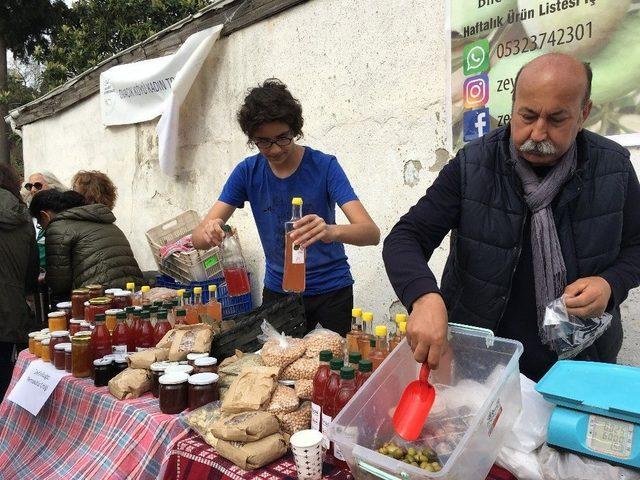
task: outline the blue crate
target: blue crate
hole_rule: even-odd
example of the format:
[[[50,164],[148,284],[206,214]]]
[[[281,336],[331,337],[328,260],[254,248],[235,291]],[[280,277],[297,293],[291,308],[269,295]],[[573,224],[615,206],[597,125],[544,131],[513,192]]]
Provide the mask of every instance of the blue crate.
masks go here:
[[[156,275],[156,286],[178,290],[179,289],[184,289],[193,291],[193,287],[202,287],[203,290],[202,297],[203,304],[209,302],[209,296],[208,285],[217,285],[217,299],[222,305],[222,310],[224,319],[248,312],[252,310],[252,302],[251,293],[240,296],[232,297],[228,295],[227,287],[224,278],[213,278],[207,281],[199,282],[191,282],[188,284],[181,283],[166,275]],[[251,274],[249,272],[249,280]]]

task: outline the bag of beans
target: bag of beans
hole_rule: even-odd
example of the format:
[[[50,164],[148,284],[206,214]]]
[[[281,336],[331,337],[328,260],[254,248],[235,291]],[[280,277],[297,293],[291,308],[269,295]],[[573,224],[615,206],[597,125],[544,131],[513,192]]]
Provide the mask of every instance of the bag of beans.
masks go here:
[[[108,385],[110,393],[119,400],[126,399],[137,398],[151,389],[151,373],[145,369],[139,369],[127,368],[109,381]]]
[[[302,380],[297,380],[294,387],[296,394],[300,400],[311,400],[313,393],[313,380],[308,380],[304,379]]]
[[[316,372],[319,367],[319,359],[302,357],[294,362],[283,370],[280,376],[281,380],[299,380],[303,379],[312,380],[314,377]]]
[[[186,359],[187,354],[192,352],[201,353],[209,353],[214,333],[210,325],[200,324],[191,325],[180,325],[174,328],[175,334],[173,335],[168,357],[168,361],[180,361]]]
[[[238,413],[247,411],[264,410],[270,401],[277,384],[277,380],[279,369],[274,367],[246,367],[234,381],[229,388],[222,403],[222,411],[226,413]]]
[[[306,349],[305,356],[309,358],[318,359],[320,351],[324,350],[328,350],[332,352],[334,358],[342,358],[344,355],[345,343],[345,339],[336,332],[323,328],[319,323],[314,330],[305,335],[304,340]]]
[[[264,466],[280,458],[286,454],[287,450],[287,443],[284,436],[280,433],[274,434],[253,442],[246,443],[242,442],[230,442],[218,439],[215,449],[221,456],[229,460],[239,467],[245,470],[253,470]]]
[[[276,388],[268,405],[265,411],[275,414],[286,414],[295,411],[299,405],[299,400],[295,392],[295,390],[287,386],[279,385]]]
[[[265,365],[283,368],[289,365],[304,355],[306,348],[304,340],[286,336],[284,333],[278,333],[273,326],[264,320],[261,327],[263,334],[258,337],[264,344],[261,351],[261,355]]]
[[[220,440],[244,442],[253,442],[273,434],[279,432],[280,426],[278,420],[274,414],[261,411],[253,411],[251,412],[244,412],[221,418],[211,427],[211,431],[215,437]]]
[[[312,413],[311,402],[307,401],[302,404],[296,411],[282,415],[277,415],[283,432],[287,433],[289,436],[301,430],[309,429],[311,425],[311,419]]]
[[[169,350],[165,348],[153,348],[130,354],[128,357],[128,363],[130,368],[135,369],[149,369],[151,364],[165,360],[168,358]]]

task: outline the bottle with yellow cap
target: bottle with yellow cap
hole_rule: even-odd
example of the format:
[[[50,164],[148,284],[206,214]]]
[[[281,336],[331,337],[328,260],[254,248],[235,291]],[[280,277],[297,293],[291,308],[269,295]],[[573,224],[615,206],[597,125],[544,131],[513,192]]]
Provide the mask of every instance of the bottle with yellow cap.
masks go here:
[[[395,328],[391,331],[389,331],[388,339],[389,347],[389,351],[391,351],[402,341],[398,339],[399,333],[399,326],[401,322],[406,322],[407,315],[400,313],[395,315],[395,322],[394,324]]]
[[[373,338],[372,331],[373,333],[373,312],[364,312],[362,315],[362,331],[360,336],[358,340],[359,350],[362,356],[362,360],[369,360],[369,357],[371,349],[370,343]]]
[[[348,353],[352,353],[359,352],[359,348],[358,339],[360,338],[362,331],[361,322],[362,314],[362,310],[359,308],[353,308],[352,311],[352,317],[351,330],[346,336]]]
[[[303,202],[302,198],[296,197],[292,199],[292,216],[289,222],[285,222],[285,242],[284,271],[282,287],[285,292],[298,293],[304,292],[306,271],[305,264],[305,249],[300,245],[295,245],[289,234],[294,230],[293,224],[302,218],[302,208]]]
[[[383,325],[379,325],[375,327],[375,348],[370,352],[369,359],[371,360],[373,367],[373,371],[375,371],[389,354],[389,349],[387,337],[387,327]]]
[[[402,341],[406,336],[406,315],[402,315],[404,316],[404,321],[400,321],[397,325],[397,333],[389,343],[389,352],[393,351]]]
[[[200,313],[203,307],[202,300],[202,287],[193,287],[193,299],[191,304],[187,305],[186,312],[186,323],[190,325],[200,323]]]
[[[207,318],[207,323],[211,322],[211,324],[216,323],[220,323],[222,320],[222,307],[221,303],[217,299],[217,285],[209,285],[208,288],[209,295],[209,299],[205,307],[205,310]]]
[[[145,285],[141,287],[141,290],[140,305],[145,305],[150,303],[149,297],[150,287],[146,285]]]

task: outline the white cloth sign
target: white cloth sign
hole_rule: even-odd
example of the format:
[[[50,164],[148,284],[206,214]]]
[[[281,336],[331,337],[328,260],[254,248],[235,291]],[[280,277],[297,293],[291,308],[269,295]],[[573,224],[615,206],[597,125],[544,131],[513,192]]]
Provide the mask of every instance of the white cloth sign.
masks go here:
[[[15,403],[30,412],[32,415],[37,416],[42,407],[60,381],[65,376],[70,374],[64,370],[58,370],[50,363],[39,360],[34,360],[27,368],[7,398],[11,402]]]
[[[179,109],[217,38],[218,40],[223,24],[192,34],[175,53],[164,57],[116,66],[102,73],[100,77],[100,89],[102,120],[106,126],[130,124],[152,120],[162,114],[158,127],[160,166],[164,174],[174,175],[179,121]]]

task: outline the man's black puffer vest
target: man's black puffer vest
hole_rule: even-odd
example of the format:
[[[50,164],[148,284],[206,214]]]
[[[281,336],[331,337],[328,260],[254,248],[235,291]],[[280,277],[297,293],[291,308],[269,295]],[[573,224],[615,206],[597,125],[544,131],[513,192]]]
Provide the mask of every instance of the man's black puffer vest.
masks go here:
[[[461,175],[461,209],[458,229],[452,233],[451,251],[443,274],[441,290],[448,309],[449,321],[497,330],[508,301],[513,276],[519,259],[526,216],[530,213],[523,199],[522,188],[509,155],[510,128],[503,127],[465,146],[460,155]],[[578,167],[552,204],[556,226],[567,270],[567,285],[579,278],[598,275],[615,262],[620,250],[623,222],[623,210],[631,165],[628,152],[619,145],[596,134],[583,130],[577,135]],[[596,356],[607,358],[615,357],[621,345],[622,335],[619,307],[613,313],[612,325],[596,344]]]

